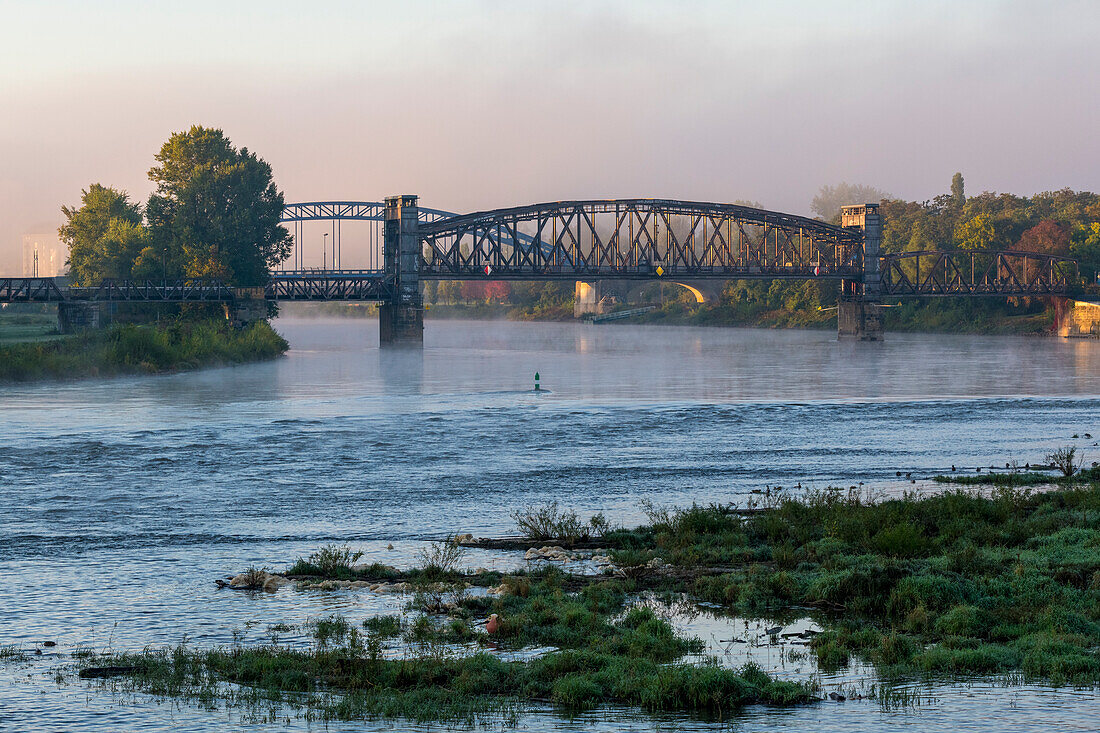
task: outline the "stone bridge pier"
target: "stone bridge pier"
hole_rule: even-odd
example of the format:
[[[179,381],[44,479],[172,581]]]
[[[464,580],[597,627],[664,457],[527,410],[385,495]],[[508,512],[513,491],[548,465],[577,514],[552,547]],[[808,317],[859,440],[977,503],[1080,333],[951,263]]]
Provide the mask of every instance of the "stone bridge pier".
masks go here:
[[[71,334],[90,329],[97,329],[104,325],[105,320],[100,304],[86,301],[67,301],[58,303],[57,315],[59,332],[63,334]]]
[[[418,197],[413,194],[385,198],[384,242],[384,259],[386,273],[395,273],[395,287],[393,299],[379,306],[379,329],[380,347],[401,346],[423,347],[423,305],[419,290],[418,259],[420,246]]]
[[[232,326],[236,328],[242,328],[254,322],[267,319],[268,311],[263,287],[254,287],[250,288],[234,288],[234,301],[224,304],[225,316]]]
[[[882,223],[877,204],[868,203],[841,207],[842,227],[858,229],[863,233],[864,243],[862,258],[863,264],[863,282],[842,279],[840,297],[838,303],[838,338],[842,340],[883,341],[883,325],[881,299],[880,255],[882,234]]]

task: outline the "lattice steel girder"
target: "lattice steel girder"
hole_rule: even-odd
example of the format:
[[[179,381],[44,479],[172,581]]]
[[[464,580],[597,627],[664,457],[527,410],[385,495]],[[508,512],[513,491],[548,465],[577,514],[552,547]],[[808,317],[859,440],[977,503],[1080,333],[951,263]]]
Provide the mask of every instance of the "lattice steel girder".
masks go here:
[[[286,204],[280,222],[327,220],[351,220],[384,221],[384,202],[348,201],[323,201],[321,202],[306,202]],[[419,218],[420,222],[433,222],[445,218],[454,217],[453,213],[435,209],[419,208]]]
[[[1041,253],[1017,251],[969,251],[924,251],[893,254],[881,258],[882,290],[883,295],[949,296],[1029,296],[1066,294],[1078,281],[1078,264],[1075,259]]]
[[[66,300],[66,295],[57,285],[53,278],[0,278],[0,302],[60,302]]]
[[[659,266],[670,275],[759,276],[852,276],[862,271],[862,233],[811,219],[736,205],[653,199],[629,199],[556,202],[463,215],[421,225],[421,275],[425,277],[485,274],[487,267],[492,276],[509,277],[567,275],[644,276]]]
[[[68,287],[66,294],[70,300],[125,302],[225,302],[233,300],[235,296],[233,289],[216,279],[194,279],[165,281],[151,280],[112,280],[104,280],[100,285],[89,287]]]
[[[394,298],[396,290],[394,278],[380,275],[347,277],[315,275],[294,277],[275,277],[265,287],[265,298],[269,300],[290,301],[322,301],[335,300],[388,302]]]

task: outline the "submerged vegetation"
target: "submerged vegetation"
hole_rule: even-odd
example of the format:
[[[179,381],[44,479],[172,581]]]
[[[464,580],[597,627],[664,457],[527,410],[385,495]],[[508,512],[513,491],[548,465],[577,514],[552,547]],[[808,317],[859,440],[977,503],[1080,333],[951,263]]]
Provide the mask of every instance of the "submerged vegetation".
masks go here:
[[[134,689],[159,694],[232,702],[278,701],[306,707],[314,717],[342,719],[400,717],[422,721],[472,721],[491,715],[516,716],[528,702],[548,702],[569,713],[608,703],[650,710],[689,711],[719,717],[749,703],[791,704],[813,699],[808,685],[776,680],[751,664],[738,670],[722,669],[715,663],[696,665],[677,662],[685,653],[701,651],[701,641],[677,637],[668,622],[644,607],[627,608],[628,586],[612,580],[572,593],[565,589],[565,574],[551,567],[512,581],[515,592],[493,597],[460,596],[444,615],[421,615],[404,629],[405,654],[397,657],[385,653],[385,641],[402,633],[403,621],[391,615],[366,619],[361,631],[343,617],[333,616],[313,623],[314,646],[306,650],[273,645],[195,651],[187,648],[101,656],[85,662],[85,666],[123,668]],[[521,662],[502,659],[492,651],[530,647],[551,647],[552,651]],[[474,623],[476,616],[491,611],[503,619],[492,637]],[[226,689],[225,681],[245,686],[245,693]]]
[[[274,358],[285,353],[288,343],[265,322],[257,322],[239,330],[220,320],[196,321],[180,320],[164,326],[123,324],[46,342],[14,344],[0,347],[0,381],[21,381],[49,378],[74,378],[130,374],[154,373],[188,369],[217,364],[233,364]]]

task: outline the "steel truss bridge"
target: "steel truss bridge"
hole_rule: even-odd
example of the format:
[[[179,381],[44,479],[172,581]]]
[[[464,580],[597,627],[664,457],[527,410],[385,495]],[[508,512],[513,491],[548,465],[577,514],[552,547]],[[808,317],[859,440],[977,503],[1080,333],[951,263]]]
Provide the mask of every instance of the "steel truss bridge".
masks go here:
[[[835,226],[809,218],[730,204],[653,199],[563,201],[463,214],[417,207],[415,197],[408,197],[416,211],[411,236],[416,262],[402,270],[418,279],[499,280],[697,279],[784,278],[844,281],[866,287],[866,296],[986,296],[1009,297],[1065,295],[1078,284],[1076,260],[1034,252],[924,251],[867,257],[866,232],[858,228]],[[95,287],[66,287],[53,278],[0,278],[0,302],[233,302],[242,298],[284,301],[336,300],[394,302],[399,298],[400,268],[394,246],[384,246],[387,234],[379,233],[374,266],[353,270],[339,268],[339,228],[342,221],[368,221],[386,228],[389,202],[326,201],[288,204],[281,221],[294,225],[297,244],[288,269],[276,271],[262,289],[236,289],[216,280],[108,280]],[[327,222],[333,227],[333,267],[305,268],[299,233],[302,222]]]

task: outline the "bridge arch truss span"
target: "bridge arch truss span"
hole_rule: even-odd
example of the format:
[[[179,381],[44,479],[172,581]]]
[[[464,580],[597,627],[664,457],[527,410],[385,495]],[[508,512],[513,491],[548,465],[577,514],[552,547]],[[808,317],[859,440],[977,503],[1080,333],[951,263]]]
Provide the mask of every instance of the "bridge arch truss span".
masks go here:
[[[735,205],[658,199],[627,199],[552,202],[451,217],[420,225],[421,248],[420,277],[436,278],[486,276],[496,279],[614,277],[653,277],[658,267],[668,276],[715,277],[802,277],[835,278],[862,276],[863,234],[812,219]]]
[[[1072,258],[1025,251],[995,251],[962,250],[958,251],[921,251],[890,254],[881,258],[881,291],[883,295],[944,296],[1024,296],[1065,295],[1078,281],[1078,262]]]

